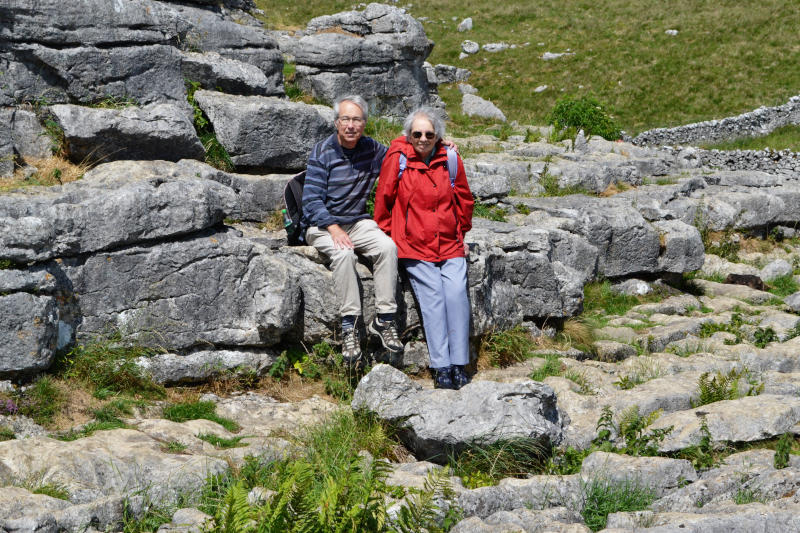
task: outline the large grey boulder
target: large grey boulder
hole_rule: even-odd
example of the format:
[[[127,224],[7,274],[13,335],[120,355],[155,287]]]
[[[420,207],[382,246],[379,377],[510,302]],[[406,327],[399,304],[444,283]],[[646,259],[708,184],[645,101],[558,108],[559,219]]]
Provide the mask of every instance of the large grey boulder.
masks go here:
[[[203,89],[216,90],[230,94],[257,95],[271,95],[275,93],[273,85],[264,73],[254,65],[233,59],[228,59],[215,52],[198,53],[194,52],[183,52],[182,73],[186,79],[198,82]]]
[[[360,382],[353,396],[353,409],[363,408],[375,412],[383,419],[399,426],[404,439],[418,457],[441,462],[446,461],[448,450],[459,450],[472,443],[488,444],[500,439],[527,438],[544,446],[556,445],[562,440],[562,428],[565,422],[557,408],[555,395],[549,386],[531,381],[509,384],[475,381],[457,391],[424,389],[401,372],[387,365],[376,365]]]
[[[186,158],[203,159],[204,150],[192,123],[180,107],[169,104],[154,104],[140,108],[130,107],[119,109],[98,109],[66,104],[50,106],[49,110],[63,131],[67,154],[74,162],[93,161],[138,160],[162,160],[175,161]]]
[[[13,140],[14,150],[17,155],[24,157],[46,158],[52,154],[51,140],[47,135],[38,118],[34,112],[26,109],[14,108],[9,108],[4,111],[0,111],[0,122],[7,120],[11,125],[11,136]]]
[[[506,122],[506,117],[502,112],[495,104],[476,95],[470,94],[464,94],[462,97],[461,112],[467,116],[498,120],[502,122]]]
[[[265,247],[238,236],[237,232],[231,230],[194,235],[181,240],[169,241],[151,246],[134,246],[111,252],[94,254],[84,259],[64,260],[62,273],[69,281],[82,317],[77,329],[78,340],[101,335],[111,327],[119,330],[124,337],[142,344],[174,350],[193,348],[275,345],[296,326],[296,320],[301,308],[300,292],[296,275],[279,254],[273,254]]]
[[[57,307],[55,299],[50,296],[39,296],[20,292],[7,295],[0,294],[0,376],[16,375],[44,370],[48,368],[55,354],[58,336]]]
[[[298,170],[304,168],[314,144],[334,132],[333,119],[333,110],[324,106],[303,104],[270,97],[228,95],[209,91],[196,91],[194,98],[212,122],[218,139],[228,152],[237,167],[256,169],[277,169]]]
[[[580,511],[583,505],[583,491],[584,483],[579,474],[565,476],[531,475],[525,479],[507,478],[502,480],[495,486],[486,486],[471,490],[465,490],[458,495],[457,502],[464,512],[464,516],[475,516],[485,519],[501,511],[513,511],[519,509],[543,509],[563,507]]]
[[[522,531],[526,532],[579,533],[588,533],[592,531],[582,523],[584,519],[572,508],[560,507],[538,510],[523,507],[507,511],[499,511],[483,519],[475,516],[462,520],[451,529],[451,533],[509,533]]]
[[[427,39],[421,23],[401,9],[383,4],[371,3],[362,11],[351,11],[315,18],[310,21],[307,28],[308,34],[291,46],[297,65],[295,76],[298,86],[319,100],[332,104],[337,97],[346,94],[359,93],[366,99],[374,113],[402,117],[417,106],[438,102],[438,97],[431,97],[431,90],[423,64],[434,44]],[[345,32],[331,32],[327,30],[341,28]]]
[[[173,164],[161,161],[139,162],[120,161],[101,165],[90,171],[79,181],[45,189],[28,189],[0,196],[0,258],[22,263],[75,255],[190,233],[212,226],[222,221],[235,202],[235,192],[221,184],[179,172]]]

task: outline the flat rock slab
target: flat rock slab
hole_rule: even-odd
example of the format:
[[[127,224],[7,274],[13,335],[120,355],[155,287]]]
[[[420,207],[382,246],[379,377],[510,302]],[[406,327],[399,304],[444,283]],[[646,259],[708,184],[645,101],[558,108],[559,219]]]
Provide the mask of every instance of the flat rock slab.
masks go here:
[[[295,434],[301,433],[311,426],[316,425],[326,420],[338,409],[337,405],[317,396],[298,402],[283,403],[266,396],[251,392],[229,398],[220,398],[211,394],[204,395],[201,399],[213,401],[217,404],[217,415],[232,419],[247,429],[248,434],[264,436],[268,436],[275,432]]]
[[[707,296],[723,296],[737,299],[755,304],[762,304],[772,299],[777,297],[771,293],[754,289],[743,285],[726,284],[700,279],[695,279],[694,283],[698,285]]]
[[[614,513],[609,515],[606,532],[610,533],[634,531],[644,533],[746,533],[761,532],[780,533],[800,530],[800,505],[794,505],[785,509],[758,503],[753,503],[748,505],[732,506],[726,512],[690,513],[677,513],[673,512],[650,514],[652,513]],[[649,523],[650,527],[643,528],[638,524]]]
[[[56,352],[58,336],[57,305],[54,296],[38,296],[27,293],[13,293],[8,295],[0,295],[0,376],[21,373],[31,373],[48,369]]]
[[[86,503],[114,494],[132,494],[139,491],[149,494],[153,501],[173,502],[182,491],[195,490],[198,485],[203,483],[207,475],[220,473],[228,469],[225,461],[208,457],[166,453],[161,450],[162,443],[140,432],[127,429],[119,429],[98,432],[89,437],[69,442],[65,442],[43,437],[0,442],[0,479],[7,483],[15,479],[25,479],[40,475],[43,483],[60,483],[67,489],[72,503]]]
[[[598,451],[591,454],[584,459],[581,469],[581,476],[588,483],[595,479],[622,483],[626,481],[654,490],[656,494],[660,496],[686,482],[694,482],[697,478],[697,474],[688,460],[674,459],[662,457],[633,457],[625,455]]]
[[[565,422],[556,406],[556,395],[549,386],[531,381],[504,384],[476,380],[459,390],[423,389],[401,372],[387,365],[376,365],[359,383],[352,402],[353,409],[364,408],[375,412],[383,419],[399,425],[403,431],[406,441],[420,458],[445,461],[449,450],[460,449],[471,443],[488,444],[500,439],[517,438],[529,438],[545,445],[561,443],[562,429]]]
[[[151,357],[141,357],[136,360],[136,364],[152,377],[155,382],[162,384],[168,384],[202,382],[221,374],[228,374],[233,375],[246,371],[261,375],[270,368],[277,358],[276,354],[260,351],[212,350],[203,350],[184,356],[170,353],[158,354]]]
[[[200,53],[196,52],[184,52],[181,66],[184,77],[188,80],[199,82],[204,89],[215,90],[230,94],[253,95],[261,95],[266,96],[275,94],[274,83],[257,66],[233,59],[228,59],[215,52]]]
[[[334,112],[330,107],[292,102],[272,97],[227,95],[222,93],[200,90],[194,96],[196,102],[208,116],[212,123],[218,139],[230,155],[233,162],[237,167],[294,170],[300,170],[305,168],[311,150],[315,144],[334,132]]]
[[[516,533],[522,531],[527,532],[570,533],[588,533],[592,531],[582,523],[582,518],[575,510],[564,507],[557,507],[549,509],[538,510],[523,508],[515,509],[511,511],[500,511],[482,519],[478,517],[471,517],[461,521],[452,528],[450,533]]]
[[[226,186],[178,170],[175,165],[162,161],[119,161],[101,165],[86,173],[82,180],[55,187],[27,189],[0,195],[0,258],[22,263],[66,257],[199,231],[221,222],[235,204],[236,194]]]
[[[205,152],[185,109],[169,104],[157,104],[143,107],[128,107],[120,109],[91,108],[74,105],[55,105],[48,109],[63,130],[67,153],[73,162],[94,161],[137,160],[160,160],[177,161],[185,158],[202,159]]]
[[[700,426],[704,416],[712,439],[716,442],[751,442],[775,437],[793,429],[800,419],[800,398],[794,397],[762,394],[762,395],[745,397],[735,400],[728,400],[702,406],[692,410],[676,412],[664,415],[654,422],[651,427],[655,429],[673,426],[673,430],[659,447],[660,452],[678,451],[699,443],[702,437]]]
[[[511,511],[524,508],[531,509],[541,509],[564,506],[573,509],[581,509],[583,505],[583,482],[578,474],[566,476],[531,476],[526,479],[508,478],[502,479],[498,484],[460,492],[457,497],[457,502],[466,516],[474,516],[486,518],[500,511]]]

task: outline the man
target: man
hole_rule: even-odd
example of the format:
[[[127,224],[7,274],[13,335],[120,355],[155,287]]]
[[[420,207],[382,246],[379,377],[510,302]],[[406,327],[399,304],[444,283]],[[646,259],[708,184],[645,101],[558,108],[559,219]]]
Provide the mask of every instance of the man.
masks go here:
[[[356,365],[361,359],[361,341],[356,323],[362,313],[358,279],[356,271],[357,252],[373,262],[376,311],[376,318],[368,325],[368,331],[380,338],[382,345],[394,355],[404,350],[395,326],[396,301],[395,292],[397,273],[397,253],[395,244],[377,225],[367,212],[367,201],[380,170],[387,148],[373,139],[363,135],[369,107],[363,97],[351,95],[338,99],[334,105],[336,133],[315,145],[309,158],[302,199],[304,224],[308,226],[306,241],[330,259],[342,323],[342,354],[346,363]]]

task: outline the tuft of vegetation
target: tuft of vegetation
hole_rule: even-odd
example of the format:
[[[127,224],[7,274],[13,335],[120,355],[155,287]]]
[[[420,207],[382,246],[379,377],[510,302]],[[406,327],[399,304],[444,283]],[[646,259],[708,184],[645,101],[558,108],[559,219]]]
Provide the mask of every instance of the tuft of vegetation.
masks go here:
[[[800,152],[800,126],[796,125],[789,125],[778,128],[766,135],[755,137],[745,137],[710,145],[703,145],[702,147],[707,149],[728,150],[763,150],[767,149],[776,150],[788,150]]]
[[[95,340],[82,345],[77,345],[57,361],[56,368],[60,375],[66,379],[73,379],[92,388],[96,397],[103,398],[116,394],[128,394],[145,398],[162,398],[166,395],[164,388],[154,382],[150,376],[135,363],[136,358],[154,356],[158,351],[154,349],[125,344],[118,332],[108,337]]]
[[[531,357],[531,353],[535,348],[535,342],[529,331],[521,325],[510,329],[494,331],[482,337],[479,349],[479,355],[487,360],[492,367],[505,367],[525,360]]]
[[[56,482],[49,482],[35,487],[30,491],[34,494],[40,494],[63,500],[69,500],[69,491],[64,485]]]
[[[8,427],[0,427],[0,441],[5,441],[12,440],[16,438],[15,434],[12,428]]]
[[[208,118],[199,106],[194,99],[194,95],[197,90],[201,88],[201,83],[187,80],[186,82],[187,94],[187,99],[193,110],[193,122],[198,135],[205,151],[205,162],[210,165],[224,171],[231,172],[235,170],[235,166],[226,150],[218,140],[214,131],[213,126]]]
[[[544,381],[545,378],[552,376],[561,376],[565,369],[557,355],[553,354],[548,354],[544,356],[545,362],[529,374],[529,378],[534,381]]]
[[[449,464],[454,474],[462,478],[465,486],[472,488],[497,484],[501,479],[511,477],[524,478],[533,473],[543,472],[551,450],[539,442],[528,438],[512,438],[502,439],[489,443],[478,441],[470,444],[457,454],[451,454],[449,458]]]
[[[773,328],[769,327],[765,328],[759,327],[753,332],[753,343],[756,347],[764,349],[769,343],[774,342],[779,340],[777,335]]]
[[[767,499],[758,489],[740,486],[737,490],[733,497],[734,504],[743,505],[757,502],[762,503],[766,503]]]
[[[547,166],[539,178],[539,184],[543,187],[543,191],[538,195],[541,197],[558,197],[576,194],[592,195],[592,193],[581,187],[573,185],[562,187],[560,184],[558,177],[547,171]]]
[[[777,469],[782,469],[789,466],[789,456],[792,450],[794,443],[794,438],[787,432],[781,436],[776,445],[774,460],[774,467]]]
[[[402,124],[398,122],[392,121],[382,117],[369,117],[365,126],[364,133],[381,143],[388,146],[395,138],[402,134]]]
[[[710,374],[706,371],[701,375],[698,381],[698,399],[691,402],[693,408],[720,401],[736,399],[742,396],[754,396],[760,394],[763,390],[764,386],[763,382],[759,383],[752,375],[746,367],[740,370],[733,368],[726,375],[719,371],[709,379]],[[743,378],[749,387],[745,393],[741,393],[739,387]]]
[[[228,449],[248,446],[248,444],[239,442],[246,436],[239,436],[231,438],[225,438],[212,434],[199,434],[195,436],[199,439],[209,443],[219,449]]]
[[[594,96],[580,96],[568,95],[559,99],[547,117],[547,123],[553,125],[553,131],[556,136],[554,140],[573,139],[581,128],[587,137],[594,135],[602,137],[608,140],[615,140],[621,137],[620,127]]]
[[[706,418],[704,415],[701,420],[700,432],[702,436],[700,441],[697,445],[693,445],[680,451],[676,457],[691,461],[694,468],[698,470],[705,469],[709,469],[717,465],[720,459],[713,448],[711,434],[707,424]]]
[[[205,419],[215,422],[219,424],[229,431],[235,432],[240,429],[239,425],[233,420],[219,416],[216,412],[216,405],[211,401],[195,401],[193,402],[184,402],[172,404],[165,407],[162,412],[163,418],[176,422],[183,422],[196,419]]]
[[[781,298],[788,296],[800,290],[800,286],[794,279],[793,274],[789,274],[777,277],[769,282],[769,288],[767,291]]]
[[[171,453],[178,453],[176,454],[183,453],[187,449],[187,445],[174,440],[172,440],[163,445],[161,449],[166,452]]]
[[[88,107],[107,109],[122,109],[130,107],[134,107],[138,105],[138,102],[132,96],[115,96],[109,95],[89,105]]]
[[[628,312],[631,308],[643,302],[640,297],[619,293],[611,289],[611,284],[607,279],[599,282],[592,282],[585,285],[583,290],[584,294],[583,309],[585,313],[589,313],[601,311],[605,314],[614,315],[623,315]]]
[[[58,440],[71,441],[89,436],[98,431],[125,428],[129,426],[120,418],[133,413],[132,407],[136,402],[127,399],[119,398],[109,402],[102,407],[98,409],[93,410],[94,420],[86,424],[77,430],[72,430],[60,436]]]
[[[38,424],[50,427],[56,415],[61,409],[67,399],[52,377],[45,375],[39,378],[23,391],[17,393],[14,398],[19,414],[30,417]]]
[[[495,221],[502,222],[506,222],[507,212],[505,209],[495,205],[489,205],[476,201],[474,205],[474,209],[473,214],[475,217],[484,218]]]
[[[587,483],[584,489],[584,505],[581,513],[587,527],[593,531],[598,531],[606,527],[608,515],[612,513],[638,511],[647,509],[656,497],[656,493],[650,488],[631,481],[616,481],[596,479]]]
[[[652,411],[648,416],[643,416],[639,413],[638,406],[632,406],[621,413],[618,425],[618,432],[625,440],[624,454],[635,456],[654,456],[658,454],[658,448],[668,434],[672,432],[674,426],[646,431],[649,426],[662,414],[661,410]]]

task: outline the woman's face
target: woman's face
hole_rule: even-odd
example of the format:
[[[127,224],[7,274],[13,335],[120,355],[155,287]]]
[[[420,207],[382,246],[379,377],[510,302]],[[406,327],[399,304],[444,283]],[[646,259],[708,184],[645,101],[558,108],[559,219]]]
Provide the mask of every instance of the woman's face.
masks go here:
[[[433,125],[430,120],[421,116],[414,119],[411,128],[411,142],[417,154],[423,159],[428,157],[432,151],[437,141],[435,134]]]

